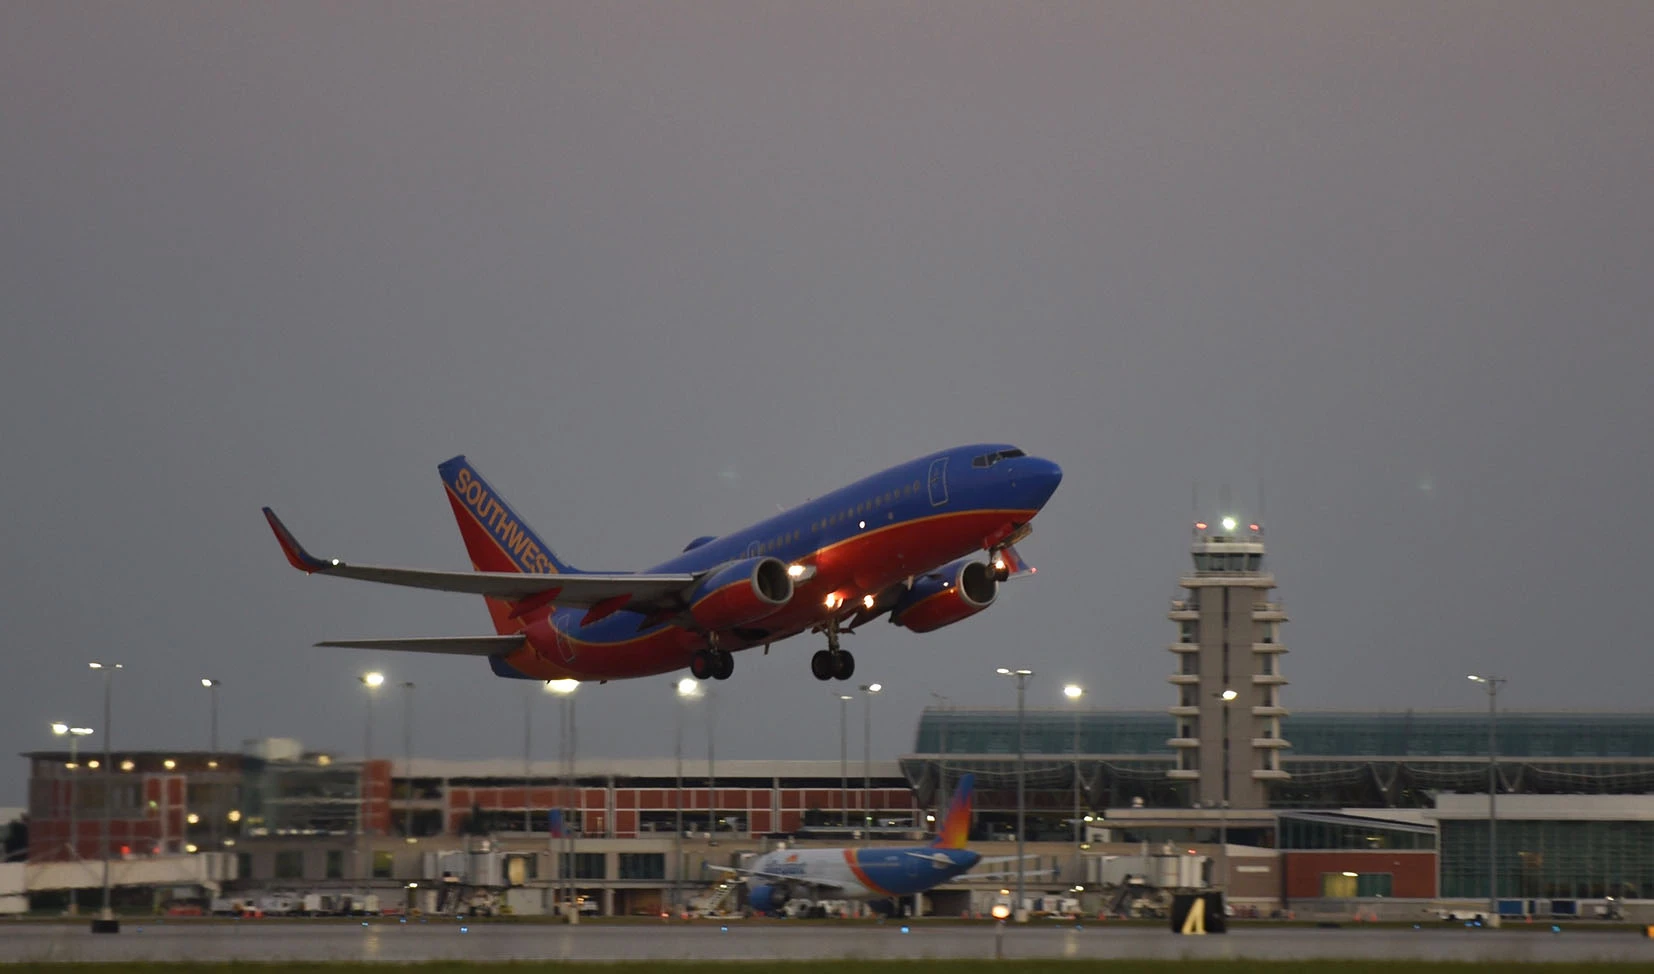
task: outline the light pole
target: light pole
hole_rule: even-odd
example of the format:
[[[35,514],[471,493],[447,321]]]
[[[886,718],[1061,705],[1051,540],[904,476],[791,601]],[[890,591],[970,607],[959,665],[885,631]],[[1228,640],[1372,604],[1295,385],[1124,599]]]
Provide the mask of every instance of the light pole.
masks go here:
[[[709,842],[716,842],[718,797],[717,799],[715,772],[715,688],[709,684],[706,689],[707,700],[705,712],[707,743],[708,777],[709,797],[708,822]]]
[[[933,690],[930,695],[937,703],[942,716],[939,728],[938,763],[938,774],[939,780],[936,813],[938,824],[945,819],[949,796],[947,776],[947,746],[948,714],[947,706],[951,699]]]
[[[218,688],[223,681],[211,678],[200,678],[200,685],[209,691],[209,709],[210,713],[209,732],[209,767],[216,767],[216,761],[218,734]],[[221,806],[215,801],[209,801],[212,810],[209,814],[209,846],[215,851],[219,851],[219,818],[218,811]],[[216,788],[210,794],[217,794]]]
[[[72,726],[61,722],[54,722],[51,727],[55,736],[69,736],[70,749],[68,793],[69,815],[69,837],[68,848],[70,861],[79,861],[76,773],[79,767],[78,756],[78,738],[94,733],[92,728]],[[73,916],[78,915],[78,888],[71,885],[68,915]]]
[[[847,705],[853,696],[846,694],[839,694],[841,733],[841,828],[848,830],[848,785],[847,762]]]
[[[114,784],[111,747],[112,735],[112,678],[114,671],[124,668],[123,664],[94,661],[88,664],[90,669],[102,672],[104,688],[104,755],[102,772],[105,780],[104,803],[100,833],[100,843],[102,850],[102,908],[100,916],[92,925],[92,932],[119,932],[119,926],[112,913],[109,852],[110,833]]]
[[[200,681],[202,687],[209,690],[210,706],[209,751],[216,754],[218,748],[217,744],[218,736],[218,687],[222,685],[222,681],[203,677]]]
[[[874,695],[882,690],[882,683],[862,684],[859,688],[864,695],[864,765],[863,826],[864,832],[870,835],[873,825],[871,809],[870,757],[871,751],[871,701]]]
[[[1027,678],[1033,675],[1033,670],[1000,667],[995,671],[1000,675],[1015,678],[1017,686],[1017,727],[1016,731],[1017,765],[1017,897],[1012,915],[1018,923],[1026,922],[1025,899],[1025,862],[1024,857],[1025,835],[1025,779],[1024,756],[1024,708],[1025,686]]]
[[[1489,833],[1489,886],[1488,923],[1497,923],[1497,847],[1496,838],[1497,750],[1496,739],[1497,717],[1497,697],[1499,686],[1508,681],[1501,677],[1485,677],[1473,674],[1468,679],[1483,685],[1488,695],[1489,703],[1489,720],[1488,743],[1489,756],[1488,777],[1489,803],[1488,823]]]
[[[416,685],[412,682],[406,681],[401,684],[403,691],[403,735],[404,753],[405,805],[404,825],[405,841],[411,843],[415,841],[413,830],[413,811],[414,789],[412,770],[412,717]]]
[[[1219,695],[1223,705],[1222,744],[1222,781],[1220,807],[1220,831],[1219,840],[1221,860],[1221,877],[1224,896],[1228,896],[1229,874],[1229,859],[1227,849],[1227,815],[1230,802],[1230,705],[1239,695],[1234,689],[1225,689]]]
[[[675,690],[677,696],[675,757],[676,763],[676,788],[674,800],[675,824],[675,864],[673,873],[674,885],[674,913],[682,913],[684,906],[682,884],[684,868],[683,837],[683,750],[684,714],[687,701],[699,697],[701,683],[689,676],[676,681]]]
[[[355,853],[357,877],[360,881],[363,898],[361,909],[366,910],[366,897],[371,884],[367,867],[364,862],[364,847],[367,833],[366,820],[370,798],[370,782],[369,765],[372,748],[373,716],[373,703],[377,688],[383,685],[385,678],[382,673],[375,671],[360,676],[359,680],[365,689],[365,707],[364,744],[359,785],[359,808],[357,818]]]
[[[574,695],[580,684],[578,680],[565,679],[547,682],[546,690],[558,695],[562,702],[560,709],[561,726],[560,731],[562,752],[565,759],[562,820],[563,834],[563,867],[559,872],[564,890],[564,906],[568,913],[569,923],[577,922],[579,912],[573,907],[574,855],[573,833],[570,820],[571,789],[575,786]]]
[[[532,812],[529,797],[532,785],[531,750],[533,704],[535,699],[530,685],[529,691],[525,694],[524,705],[524,736],[523,769],[524,793],[523,828],[526,837],[532,833]]]
[[[1080,711],[1077,705],[1078,700],[1083,696],[1084,690],[1080,685],[1070,683],[1064,686],[1063,691],[1066,698],[1077,703],[1073,716],[1073,762],[1074,784],[1074,836],[1077,849],[1082,845],[1081,806],[1081,778],[1079,757],[1080,749]]]

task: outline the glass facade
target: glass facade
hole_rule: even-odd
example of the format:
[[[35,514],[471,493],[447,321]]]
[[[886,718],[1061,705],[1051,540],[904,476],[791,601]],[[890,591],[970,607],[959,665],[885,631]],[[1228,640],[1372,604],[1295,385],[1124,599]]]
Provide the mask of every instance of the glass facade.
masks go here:
[[[1166,740],[1173,736],[1174,721],[1163,712],[1100,712],[1078,709],[1069,711],[1031,710],[1024,714],[1024,747],[1028,754],[1071,754],[1074,750],[1075,721],[1079,721],[1081,754],[1137,755],[1156,754],[1172,755]],[[921,716],[915,746],[916,753],[940,753],[945,734],[947,754],[1016,754],[1016,712],[1012,710],[956,710],[926,709]]]
[[[1568,899],[1613,897],[1644,898],[1654,891],[1654,821],[1499,821],[1497,829],[1499,864],[1499,897]],[[1441,826],[1441,895],[1445,897],[1485,898],[1488,894],[1488,829],[1486,821],[1444,821]]]
[[[1298,757],[1487,757],[1488,717],[1484,711],[1444,713],[1298,713],[1282,720],[1282,734],[1292,742],[1291,754]],[[1499,755],[1515,758],[1555,758],[1654,759],[1654,714],[1501,713],[1497,722]],[[973,754],[1015,753],[1015,710],[925,710],[921,717],[914,748],[916,753],[938,753],[945,724],[948,753]],[[1163,712],[1103,712],[1080,710],[1081,753],[1125,755],[1170,754],[1165,740],[1175,735],[1175,719]],[[1072,753],[1075,712],[1043,709],[1025,711],[1025,748],[1031,755]]]
[[[1486,756],[1488,752],[1488,717],[1485,712],[1403,713],[1302,713],[1288,718],[1285,731],[1297,755],[1332,756]],[[1500,755],[1540,758],[1654,758],[1654,715],[1633,714],[1500,713],[1498,720],[1497,745]]]
[[[1362,819],[1356,816],[1283,813],[1279,819],[1279,847],[1286,850],[1430,850],[1436,848],[1435,831],[1429,827]]]
[[[665,855],[660,853],[619,853],[617,857],[619,878],[625,880],[656,880],[665,878]]]

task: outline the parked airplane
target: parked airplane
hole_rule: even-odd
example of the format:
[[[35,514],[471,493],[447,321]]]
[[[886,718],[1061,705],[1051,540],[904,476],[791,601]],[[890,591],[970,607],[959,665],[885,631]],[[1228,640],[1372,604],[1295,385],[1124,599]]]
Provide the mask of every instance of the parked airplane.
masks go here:
[[[893,899],[923,892],[966,873],[982,860],[979,854],[965,848],[970,823],[973,776],[967,773],[960,779],[935,841],[925,846],[778,850],[767,853],[745,868],[714,866],[719,871],[741,874],[748,887],[748,904],[753,910],[765,913],[779,912],[792,899],[853,899],[867,901]]]
[[[269,507],[263,510],[289,562],[302,572],[485,596],[497,635],[325,641],[317,645],[484,656],[500,677],[605,681],[666,673],[686,666],[697,679],[726,679],[733,673],[733,651],[771,644],[805,631],[825,633],[826,647],[810,657],[815,678],[849,680],[856,664],[838,638],[883,615],[914,632],[928,632],[972,616],[994,603],[999,582],[1029,571],[1013,547],[1062,480],[1059,466],[1007,445],[976,445],[950,450],[906,462],[729,535],[697,538],[675,557],[644,573],[583,573],[562,562],[462,455],[438,467],[474,572],[365,566],[311,556]]]

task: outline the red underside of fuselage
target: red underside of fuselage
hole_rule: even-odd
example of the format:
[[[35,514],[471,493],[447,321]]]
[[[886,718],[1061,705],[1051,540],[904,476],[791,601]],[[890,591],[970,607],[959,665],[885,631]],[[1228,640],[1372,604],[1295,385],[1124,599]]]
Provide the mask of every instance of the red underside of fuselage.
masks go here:
[[[895,583],[983,549],[985,540],[1008,524],[1025,524],[1037,512],[1030,510],[978,510],[935,515],[874,530],[836,544],[799,561],[816,568],[815,576],[797,585],[792,599],[774,615],[749,624],[770,634],[764,639],[746,643],[731,633],[719,634],[719,648],[734,651],[778,641],[826,622],[830,615],[851,616],[864,595],[874,594]],[[669,625],[623,641],[589,641],[553,629],[550,612],[539,612],[529,617],[527,645],[504,658],[508,666],[533,679],[613,680],[668,673],[687,667],[694,652],[707,646],[705,633]],[[834,594],[842,607],[836,611],[827,609],[827,597]]]

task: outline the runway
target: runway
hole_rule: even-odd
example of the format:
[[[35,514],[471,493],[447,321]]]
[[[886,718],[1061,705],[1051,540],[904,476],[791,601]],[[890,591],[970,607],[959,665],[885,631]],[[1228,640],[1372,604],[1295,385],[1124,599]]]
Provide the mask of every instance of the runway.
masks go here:
[[[926,922],[903,934],[901,925],[745,924],[678,926],[634,924],[569,927],[535,924],[377,921],[363,925],[269,920],[209,923],[174,921],[126,923],[121,934],[93,936],[84,924],[26,923],[0,926],[0,964],[24,961],[111,961],[346,960],[400,962],[447,959],[482,961],[540,960],[776,960],[815,958],[985,958],[994,956],[996,932],[992,926]],[[1654,941],[1628,932],[1574,931],[1559,933],[1426,928],[1420,929],[1343,928],[1338,929],[1246,927],[1224,935],[1178,936],[1160,928],[1114,925],[1054,925],[1004,930],[1003,953],[1008,958],[1304,959],[1391,958],[1479,961],[1633,961],[1654,964]]]

